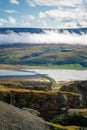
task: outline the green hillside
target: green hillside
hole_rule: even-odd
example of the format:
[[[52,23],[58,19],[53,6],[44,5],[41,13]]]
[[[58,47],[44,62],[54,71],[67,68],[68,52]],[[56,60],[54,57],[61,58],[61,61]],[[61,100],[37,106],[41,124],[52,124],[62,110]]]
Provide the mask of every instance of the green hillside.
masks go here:
[[[53,44],[35,44],[14,44],[12,45],[0,45],[0,64],[4,64],[19,65],[37,66],[46,66],[52,67],[52,66],[56,68],[82,68],[87,67],[87,46],[77,45],[68,45],[64,44],[59,45]]]

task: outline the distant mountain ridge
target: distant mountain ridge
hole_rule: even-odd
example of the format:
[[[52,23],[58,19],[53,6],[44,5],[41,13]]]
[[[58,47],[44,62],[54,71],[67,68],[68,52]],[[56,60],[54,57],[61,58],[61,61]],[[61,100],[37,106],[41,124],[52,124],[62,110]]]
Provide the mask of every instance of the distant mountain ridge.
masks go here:
[[[0,28],[0,34],[6,34],[11,32],[12,31],[16,33],[37,33],[37,34],[45,32],[43,31],[45,30],[55,30],[53,31],[58,30],[59,33],[61,33],[65,31],[68,31],[70,33],[74,33],[78,34],[87,33],[87,27],[85,28],[67,28],[61,29],[47,28]]]

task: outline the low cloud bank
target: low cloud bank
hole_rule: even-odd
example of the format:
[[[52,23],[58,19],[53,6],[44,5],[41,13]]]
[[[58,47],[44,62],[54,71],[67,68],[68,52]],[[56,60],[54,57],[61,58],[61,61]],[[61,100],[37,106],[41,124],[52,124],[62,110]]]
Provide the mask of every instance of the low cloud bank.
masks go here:
[[[57,44],[76,44],[87,45],[87,33],[83,33],[80,35],[81,34],[71,33],[67,32],[69,31],[65,31],[62,33],[58,32],[60,31],[54,30],[56,31],[52,30],[44,30],[43,33],[38,34],[36,33],[30,34],[32,33],[16,33],[11,31],[10,33],[6,34],[0,34],[0,44],[5,44],[20,43],[25,43],[32,44],[32,43],[36,44],[40,43],[38,44],[44,44],[42,43],[49,44],[54,44],[52,43]]]

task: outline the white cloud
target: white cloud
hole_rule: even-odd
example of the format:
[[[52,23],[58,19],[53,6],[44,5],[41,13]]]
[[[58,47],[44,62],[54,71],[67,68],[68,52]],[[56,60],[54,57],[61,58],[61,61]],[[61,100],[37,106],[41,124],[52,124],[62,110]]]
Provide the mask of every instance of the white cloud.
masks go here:
[[[31,19],[29,20],[34,20],[36,18],[32,15],[27,15],[27,18]]]
[[[51,44],[51,43],[58,44],[60,43],[64,44],[62,43],[71,44],[78,44],[87,45],[87,32],[85,35],[84,33],[81,35],[74,33],[72,33],[72,34],[67,31],[65,31],[62,33],[58,32],[60,31],[54,30],[44,30],[44,33],[36,34],[37,33],[30,34],[32,33],[17,33],[19,34],[12,32],[11,32],[8,34],[0,34],[0,43],[3,44],[8,43],[6,44],[11,43],[9,44],[16,43],[34,43],[39,44],[37,43],[44,44],[42,43]]]
[[[8,18],[8,22],[9,24],[13,24],[13,25],[17,23],[15,18],[14,18],[10,16]]]
[[[76,23],[81,23],[83,27],[85,22],[86,24],[87,20],[87,13],[86,9],[82,7],[77,7],[79,8],[66,8],[68,9],[60,8],[52,10],[49,10],[44,12],[40,12],[39,14],[39,18],[43,19],[44,18],[49,18],[54,20],[58,22],[61,22],[62,25],[67,24],[68,25],[69,23],[69,25],[73,23],[78,24]]]
[[[14,13],[18,13],[14,10],[6,10],[8,9],[4,10],[3,11],[10,14]]]
[[[42,21],[43,27],[47,27],[47,25],[46,21],[42,20],[41,23]]]
[[[17,0],[10,0],[11,3],[16,4],[18,5],[19,3],[19,1]]]
[[[29,22],[25,22],[23,25],[23,27],[31,27],[31,24]]]
[[[21,16],[20,21],[19,25],[20,23],[19,27],[21,25],[23,27],[31,27],[31,24],[34,22],[35,18],[34,16],[30,14],[31,15],[27,15]]]
[[[16,19],[10,16],[9,15],[8,19],[6,19],[0,18],[0,26],[3,27],[4,26],[5,27],[6,26],[7,27],[12,25],[13,26],[17,24],[17,23]]]
[[[41,11],[39,14],[39,18],[43,20],[40,21],[46,21],[45,23],[49,25],[54,27],[53,23],[54,23],[58,24],[55,26],[59,28],[62,27],[62,28],[65,27],[77,27],[79,24],[82,28],[83,27],[87,25],[86,22],[87,24],[87,0],[26,0],[26,1],[29,5],[30,6],[47,6],[56,7],[56,9],[52,9],[47,11],[47,10],[45,11]],[[45,22],[41,22],[41,24],[43,23],[44,26],[44,23]],[[49,24],[48,22],[49,20]]]
[[[2,26],[7,23],[7,20],[6,20],[2,18],[0,18],[0,26]]]
[[[74,6],[80,4],[84,4],[82,3],[86,2],[86,0],[26,0],[27,3],[31,6],[39,5],[40,6]]]
[[[26,0],[27,4],[30,6],[34,7],[35,6],[34,2],[33,2],[30,0]]]

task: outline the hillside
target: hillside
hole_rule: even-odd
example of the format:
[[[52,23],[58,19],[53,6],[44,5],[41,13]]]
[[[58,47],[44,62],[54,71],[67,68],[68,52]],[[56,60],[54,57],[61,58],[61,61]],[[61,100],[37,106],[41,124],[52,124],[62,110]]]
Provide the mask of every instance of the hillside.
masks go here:
[[[63,65],[68,65],[68,69],[71,64],[72,68],[82,68],[87,67],[87,46],[77,45],[57,44],[59,45],[53,44],[35,44],[8,44],[6,45],[0,45],[0,64],[4,64],[19,65],[36,66],[52,66],[57,67]]]

